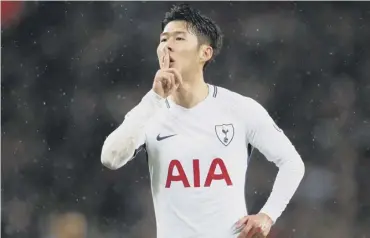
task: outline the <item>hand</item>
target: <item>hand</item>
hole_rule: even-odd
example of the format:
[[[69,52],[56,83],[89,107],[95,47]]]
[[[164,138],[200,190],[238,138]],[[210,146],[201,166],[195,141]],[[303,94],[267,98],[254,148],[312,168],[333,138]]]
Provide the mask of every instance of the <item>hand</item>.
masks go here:
[[[237,222],[237,226],[239,227],[243,227],[238,237],[239,238],[265,238],[269,233],[273,224],[273,222],[271,218],[267,215],[263,213],[258,213],[260,214],[246,216],[241,219]]]
[[[169,53],[167,48],[164,48],[163,55],[162,59],[160,63],[160,70],[158,70],[155,76],[153,84],[153,91],[164,98],[166,98],[176,90],[182,83],[182,79],[181,75],[177,69],[169,67],[170,63],[170,58]]]

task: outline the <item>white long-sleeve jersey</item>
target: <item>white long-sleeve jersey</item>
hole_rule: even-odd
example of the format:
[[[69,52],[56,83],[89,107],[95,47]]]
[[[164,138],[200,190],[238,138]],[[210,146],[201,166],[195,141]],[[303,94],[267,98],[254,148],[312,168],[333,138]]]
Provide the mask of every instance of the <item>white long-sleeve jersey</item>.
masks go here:
[[[127,114],[124,122],[112,133],[108,136],[103,146],[101,159],[103,164],[112,169],[118,169],[132,159],[141,148],[145,148],[147,152],[157,229],[157,238],[233,238],[238,236],[234,231],[234,224],[247,213],[244,195],[245,176],[248,165],[248,159],[252,148],[256,148],[270,161],[274,162],[279,169],[271,194],[261,212],[265,213],[275,222],[286,207],[297,188],[304,174],[304,165],[297,151],[281,129],[277,126],[264,108],[254,100],[220,87],[209,85],[209,94],[206,99],[191,109],[184,108],[167,99],[163,99],[152,91],[147,93],[139,104]]]

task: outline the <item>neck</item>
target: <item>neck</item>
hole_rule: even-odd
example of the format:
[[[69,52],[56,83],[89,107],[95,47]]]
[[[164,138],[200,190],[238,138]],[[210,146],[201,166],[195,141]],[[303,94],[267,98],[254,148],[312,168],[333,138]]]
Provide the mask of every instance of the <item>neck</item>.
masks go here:
[[[205,83],[202,70],[198,73],[189,75],[183,75],[183,82],[179,89],[171,95],[172,100],[177,104],[185,108],[191,108],[195,106],[202,101],[208,96],[208,85]]]

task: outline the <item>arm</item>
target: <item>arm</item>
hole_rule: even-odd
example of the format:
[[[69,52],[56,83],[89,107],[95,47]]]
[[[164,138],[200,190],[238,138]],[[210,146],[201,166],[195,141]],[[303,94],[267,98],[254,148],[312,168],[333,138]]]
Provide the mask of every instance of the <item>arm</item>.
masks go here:
[[[304,175],[305,168],[301,158],[295,148],[285,134],[276,125],[266,110],[258,103],[252,99],[248,99],[250,107],[247,129],[247,136],[250,144],[260,151],[269,161],[274,162],[279,169],[271,194],[266,203],[260,212],[266,214],[275,222],[285,209],[290,200],[298,187]]]
[[[110,169],[117,169],[123,166],[135,156],[137,151],[145,144],[145,127],[148,122],[164,104],[164,99],[152,90],[151,89],[143,98],[140,103],[127,114],[123,123],[107,137],[102,148],[101,161],[103,165]]]
[[[168,49],[165,47],[161,53],[162,54],[161,69],[157,71],[154,80],[152,90],[147,93],[139,104],[126,115],[125,120],[118,128],[109,135],[105,141],[102,149],[101,160],[102,164],[111,169],[117,169],[123,166],[136,155],[136,153],[145,143],[146,139],[145,128],[149,121],[164,104],[165,99],[181,86],[182,80],[181,74],[174,68],[169,68],[170,61],[170,57],[168,53]]]

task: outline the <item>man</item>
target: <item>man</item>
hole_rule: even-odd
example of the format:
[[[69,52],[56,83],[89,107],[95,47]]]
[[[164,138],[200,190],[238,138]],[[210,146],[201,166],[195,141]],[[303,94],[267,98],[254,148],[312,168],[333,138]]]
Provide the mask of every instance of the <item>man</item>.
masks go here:
[[[154,78],[152,89],[145,95],[140,103],[126,115],[125,121],[113,132],[108,137],[103,145],[101,160],[104,165],[111,169],[119,169],[134,157],[140,149],[145,148],[148,158],[153,199],[157,224],[157,238],[185,237],[204,238],[254,237],[265,236],[269,233],[271,227],[290,201],[304,174],[304,165],[299,155],[289,140],[277,126],[263,107],[252,99],[219,87],[205,83],[203,76],[203,69],[212,58],[220,51],[222,44],[222,36],[218,27],[214,22],[185,4],[174,7],[165,15],[157,51],[160,67]],[[280,169],[270,197],[260,212],[255,215],[248,215],[245,204],[244,193],[245,175],[252,146],[261,151],[269,161],[273,161]]]

